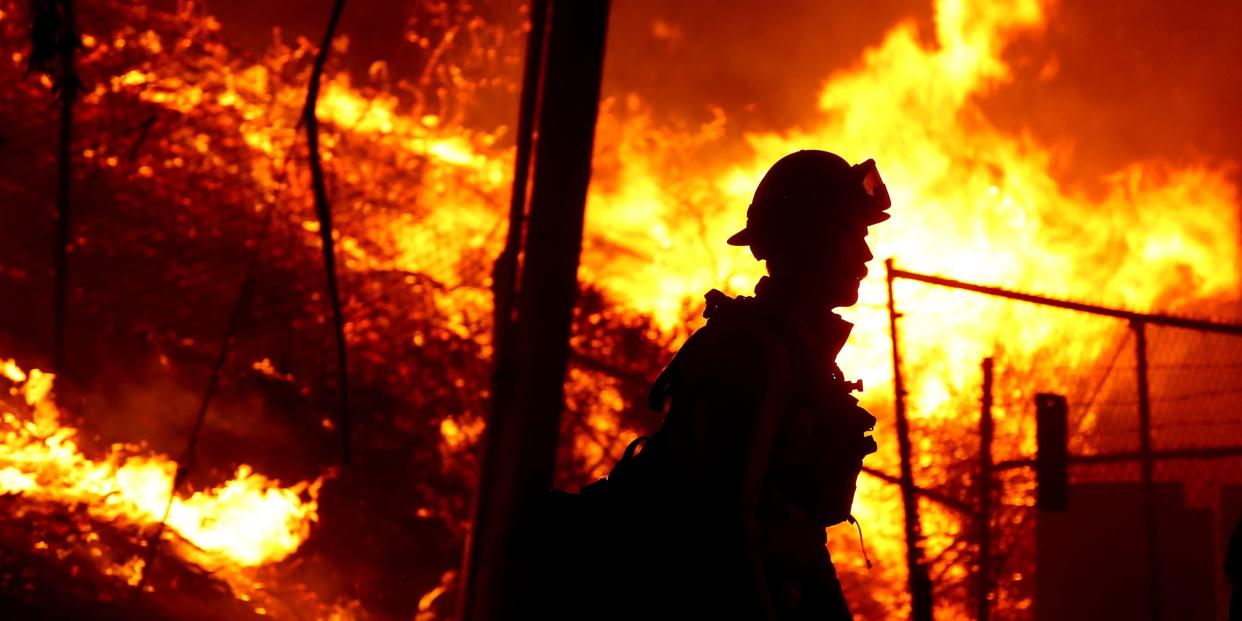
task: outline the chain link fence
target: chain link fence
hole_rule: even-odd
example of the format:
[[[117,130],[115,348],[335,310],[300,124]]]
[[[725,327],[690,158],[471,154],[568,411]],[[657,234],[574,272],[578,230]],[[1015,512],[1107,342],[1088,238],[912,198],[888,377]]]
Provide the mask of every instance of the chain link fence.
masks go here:
[[[1231,588],[1222,571],[1230,535],[1242,511],[1242,363],[1242,325],[1133,312],[1026,294],[890,268],[897,339],[911,447],[912,486],[924,499],[917,546],[930,582],[936,617],[948,609],[978,619],[1225,619]],[[1037,415],[1036,394],[1053,393],[1066,398],[1067,505],[1064,511],[1040,510],[1037,477]],[[973,510],[948,521],[928,507],[938,495]]]

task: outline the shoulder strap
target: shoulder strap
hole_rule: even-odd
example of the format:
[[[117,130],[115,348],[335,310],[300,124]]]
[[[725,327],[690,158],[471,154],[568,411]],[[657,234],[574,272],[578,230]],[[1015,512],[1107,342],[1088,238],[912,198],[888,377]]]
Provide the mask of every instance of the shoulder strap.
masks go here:
[[[699,346],[707,326],[693,333],[667,366],[656,379],[651,388],[648,397],[648,404],[651,410],[658,412],[663,411],[674,386],[681,374],[685,353]]]
[[[719,290],[713,289],[704,295],[706,303],[703,315],[708,320],[707,325],[693,333],[652,385],[648,398],[648,405],[654,411],[662,413],[675,385],[680,377],[687,353],[698,349],[706,339],[705,335],[715,330],[714,326],[736,316],[749,298],[742,296],[733,299]]]

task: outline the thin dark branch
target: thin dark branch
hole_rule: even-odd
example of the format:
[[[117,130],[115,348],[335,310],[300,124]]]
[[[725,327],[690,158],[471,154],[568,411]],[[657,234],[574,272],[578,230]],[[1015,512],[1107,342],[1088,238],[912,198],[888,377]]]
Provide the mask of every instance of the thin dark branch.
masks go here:
[[[133,592],[131,604],[136,606],[140,599],[158,551],[177,491],[188,478],[194,465],[197,443],[229,353],[231,343],[236,332],[243,312],[251,296],[259,262],[270,232],[276,209],[282,195],[287,188],[288,176],[287,172],[289,160],[287,156],[279,169],[278,190],[267,210],[259,234],[249,258],[231,313],[196,414],[194,424],[186,445],[177,461],[177,468],[162,516],[154,532],[147,542],[146,552],[138,583]],[[285,153],[292,153],[292,146]]]
[[[915,494],[963,514],[971,514],[975,511],[969,504],[950,497],[935,490],[925,488],[913,487]],[[894,485],[901,485],[900,478],[874,468],[863,466],[862,471],[884,482]]]
[[[302,118],[306,130],[316,213],[319,221],[329,301],[331,305],[337,346],[338,380],[340,395],[340,408],[339,417],[342,440],[342,459],[345,464],[350,463],[350,439],[351,433],[348,400],[348,376],[346,346],[338,287],[332,233],[331,209],[326,188],[319,146],[318,124],[316,109],[322,75],[334,34],[344,7],[344,0],[336,0],[324,37],[315,59]]]
[[[141,596],[150,572],[150,567],[155,560],[160,541],[165,530],[177,490],[184,484],[193,468],[197,443],[224,366],[228,358],[231,343],[251,295],[260,254],[269,231],[274,209],[268,209],[261,233],[249,261],[221,343],[195,417],[195,422],[185,448],[177,461],[177,468],[164,511],[155,531],[149,539],[139,581],[132,596],[137,600]]]
[[[81,84],[75,67],[75,54],[81,43],[76,30],[73,0],[35,0],[32,4],[30,71],[40,71],[53,77],[53,93],[59,97],[61,103],[58,152],[58,164],[54,266],[52,369],[63,373],[65,357],[65,333],[67,321],[68,271],[68,253],[71,236],[70,194],[72,177],[72,136],[74,105]],[[53,69],[52,58],[58,59]]]
[[[136,161],[141,146],[149,136],[150,129],[156,121],[156,114],[151,114],[139,124],[136,128],[139,132],[138,136],[131,145],[128,155],[128,160],[132,162]]]
[[[614,365],[605,362],[574,349],[570,353],[570,360],[588,370],[600,373],[630,384],[636,388],[645,390],[651,385],[651,380],[644,375],[624,370]]]

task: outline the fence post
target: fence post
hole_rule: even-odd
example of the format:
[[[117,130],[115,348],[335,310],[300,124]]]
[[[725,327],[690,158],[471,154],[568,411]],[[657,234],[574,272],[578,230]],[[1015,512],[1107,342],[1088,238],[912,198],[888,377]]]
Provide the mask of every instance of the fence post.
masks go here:
[[[1147,553],[1149,570],[1149,593],[1151,612],[1153,621],[1161,621],[1162,615],[1159,587],[1159,562],[1156,505],[1153,475],[1153,457],[1151,431],[1151,416],[1149,395],[1146,322],[1138,318],[1131,320],[1131,327],[1134,331],[1136,339],[1136,357],[1139,416],[1141,472],[1144,505]]]
[[[976,528],[978,541],[978,586],[977,621],[987,621],[990,616],[990,597],[992,585],[991,548],[991,537],[993,466],[992,444],[993,436],[993,377],[994,367],[993,358],[987,356],[982,362],[983,379],[980,424],[980,459],[977,485],[978,489],[979,504]]]
[[[897,320],[901,315],[896,312],[893,292],[894,270],[892,258],[885,260],[894,378],[896,427],[900,460],[900,484],[904,509],[908,575],[908,581],[911,594],[911,618],[915,621],[933,621],[932,591],[930,580],[923,560],[921,532],[916,493],[913,479],[909,427],[905,409],[905,391],[901,368]]]

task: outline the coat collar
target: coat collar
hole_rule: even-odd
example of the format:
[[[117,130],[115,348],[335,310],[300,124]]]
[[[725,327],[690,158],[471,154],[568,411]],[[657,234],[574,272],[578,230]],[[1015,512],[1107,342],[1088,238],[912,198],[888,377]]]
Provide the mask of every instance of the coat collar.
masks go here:
[[[755,287],[756,298],[768,314],[784,324],[791,333],[796,336],[798,341],[811,345],[813,349],[824,347],[820,351],[834,360],[850,336],[853,324],[831,311],[802,304],[794,292],[781,288],[768,276],[763,276]]]

